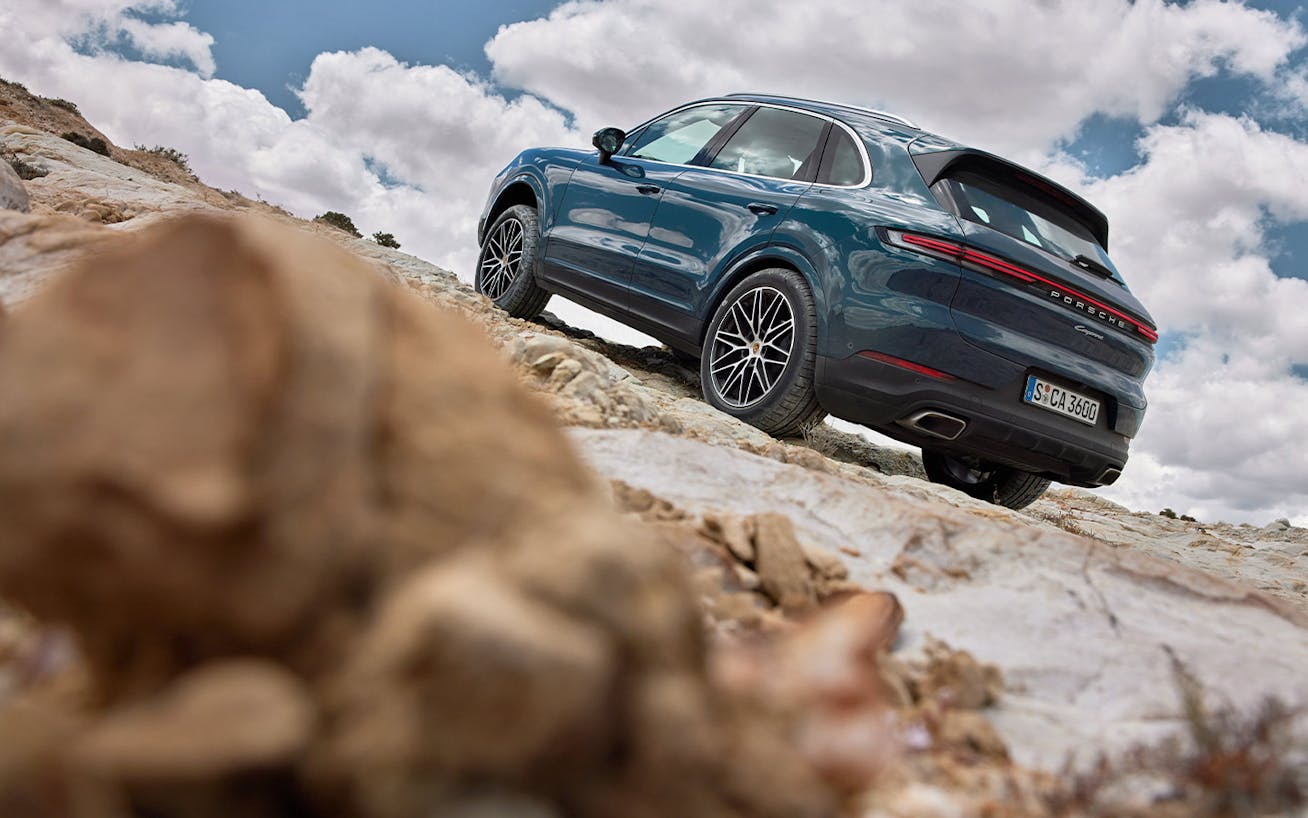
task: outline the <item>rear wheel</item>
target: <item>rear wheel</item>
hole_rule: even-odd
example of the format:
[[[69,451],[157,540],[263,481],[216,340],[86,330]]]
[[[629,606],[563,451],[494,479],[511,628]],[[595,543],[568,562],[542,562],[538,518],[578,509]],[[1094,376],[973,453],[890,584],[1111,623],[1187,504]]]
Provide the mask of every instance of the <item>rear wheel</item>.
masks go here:
[[[534,278],[539,246],[539,221],[536,209],[528,205],[516,205],[505,210],[492,224],[488,231],[478,259],[475,281],[475,288],[514,318],[533,318],[541,313],[551,295],[537,285]]]
[[[754,273],[731,290],[716,311],[707,331],[699,365],[703,392],[709,404],[775,436],[791,436],[807,431],[825,417],[814,392],[814,373],[817,338],[817,320],[815,303],[804,279],[794,270],[775,268]]]
[[[976,498],[1013,509],[1022,509],[1040,497],[1051,484],[1050,480],[1010,467],[987,463],[973,457],[949,455],[924,449],[922,456],[924,470],[931,481],[952,487]]]

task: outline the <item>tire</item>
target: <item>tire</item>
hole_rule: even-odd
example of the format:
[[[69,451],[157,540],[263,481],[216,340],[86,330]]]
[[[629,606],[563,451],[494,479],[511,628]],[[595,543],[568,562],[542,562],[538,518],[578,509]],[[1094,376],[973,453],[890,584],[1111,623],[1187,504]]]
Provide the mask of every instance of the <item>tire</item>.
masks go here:
[[[1015,468],[982,462],[972,458],[957,457],[933,451],[923,450],[922,455],[924,469],[930,481],[952,487],[975,498],[1013,509],[1022,509],[1037,500],[1051,485],[1050,480]]]
[[[818,403],[814,389],[814,371],[817,340],[817,319],[815,302],[804,278],[792,269],[776,268],[756,272],[732,288],[716,310],[706,333],[700,364],[702,390],[707,403],[777,437],[800,435],[819,423],[826,414]]]
[[[543,311],[551,294],[536,284],[534,274],[539,256],[540,236],[539,220],[536,209],[528,205],[515,205],[502,212],[485,233],[486,238],[478,258],[475,280],[476,290],[491,299],[496,305],[515,318],[534,318]]]

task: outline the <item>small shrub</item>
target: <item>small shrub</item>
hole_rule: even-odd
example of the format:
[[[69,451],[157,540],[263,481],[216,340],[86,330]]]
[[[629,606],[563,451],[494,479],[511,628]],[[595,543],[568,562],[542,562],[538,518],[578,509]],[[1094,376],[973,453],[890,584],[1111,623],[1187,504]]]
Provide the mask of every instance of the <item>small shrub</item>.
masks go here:
[[[71,112],[80,115],[80,112],[76,104],[68,100],[60,98],[53,98],[45,97],[44,101],[54,106]]]
[[[1192,516],[1182,514],[1179,517],[1180,521],[1197,522],[1196,518]]]
[[[382,232],[373,233],[373,239],[378,245],[398,250],[401,246],[392,233]]]
[[[147,147],[144,145],[138,144],[134,146],[135,150],[156,155],[172,162],[179,166],[186,173],[193,176],[194,174],[189,164],[189,157],[185,154],[173,148],[161,146]]]
[[[1165,508],[1158,513],[1160,516],[1175,520],[1178,516],[1175,511],[1170,508]]]
[[[1303,762],[1308,746],[1297,723],[1304,710],[1289,706],[1274,697],[1266,698],[1253,712],[1243,713],[1228,704],[1210,708],[1203,687],[1185,666],[1168,649],[1188,734],[1185,741],[1175,736],[1153,745],[1137,746],[1115,762],[1101,756],[1095,768],[1077,775],[1067,774],[1046,805],[1054,816],[1133,818],[1159,814],[1181,818],[1249,818],[1276,815],[1303,815],[1308,802],[1308,769]],[[1147,782],[1167,795],[1166,811],[1141,810],[1118,801],[1130,781]]]
[[[326,224],[348,233],[357,238],[362,238],[362,235],[354,224],[352,220],[348,215],[334,211],[328,211],[314,218],[314,221]]]
[[[74,132],[65,132],[60,136],[66,140],[81,147],[106,156],[110,155],[108,147],[104,140],[99,137],[93,137],[89,138],[81,134]]]
[[[0,155],[14,170],[20,178],[25,181],[49,175],[49,171],[42,167],[28,162],[11,152],[3,151]]]

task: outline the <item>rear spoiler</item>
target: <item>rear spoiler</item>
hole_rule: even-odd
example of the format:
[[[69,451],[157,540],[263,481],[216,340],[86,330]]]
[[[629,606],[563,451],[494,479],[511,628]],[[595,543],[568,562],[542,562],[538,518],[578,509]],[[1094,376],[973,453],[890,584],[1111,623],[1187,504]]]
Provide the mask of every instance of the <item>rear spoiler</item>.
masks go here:
[[[993,177],[1035,191],[1053,205],[1084,225],[1104,248],[1108,248],[1109,225],[1105,215],[1084,199],[1062,186],[1027,169],[987,152],[966,148],[931,150],[935,145],[929,142],[924,148],[927,152],[913,152],[911,147],[912,159],[928,187],[952,171],[967,170]]]

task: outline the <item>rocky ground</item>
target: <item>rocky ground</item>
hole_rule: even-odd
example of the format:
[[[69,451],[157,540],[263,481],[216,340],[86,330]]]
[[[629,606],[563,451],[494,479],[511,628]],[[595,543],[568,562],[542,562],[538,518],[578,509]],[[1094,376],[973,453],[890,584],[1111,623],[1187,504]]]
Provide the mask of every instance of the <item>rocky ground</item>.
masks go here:
[[[0,722],[32,741],[0,748],[1,813],[103,815],[301,814],[410,815],[438,802],[446,814],[928,815],[1261,814],[1300,805],[1308,759],[1270,700],[1308,705],[1308,530],[1179,521],[1127,510],[1079,489],[1057,490],[1019,514],[923,481],[917,458],[823,424],[805,439],[777,441],[699,401],[697,378],[662,349],[616,346],[555,321],[509,320],[447,270],[200,183],[110,144],[108,158],[59,137],[65,129],[98,134],[73,111],[6,85],[0,89],[0,153],[33,177],[20,181],[30,212],[0,209],[0,428],[0,666],[0,698],[19,702]],[[232,710],[261,713],[273,731],[216,730]],[[178,214],[258,218],[263,227],[204,221],[168,226]],[[390,293],[402,289],[463,318],[455,324]],[[210,811],[189,811],[197,780],[213,799]],[[48,800],[91,789],[91,807]],[[194,270],[189,286],[169,285],[171,268]]]

